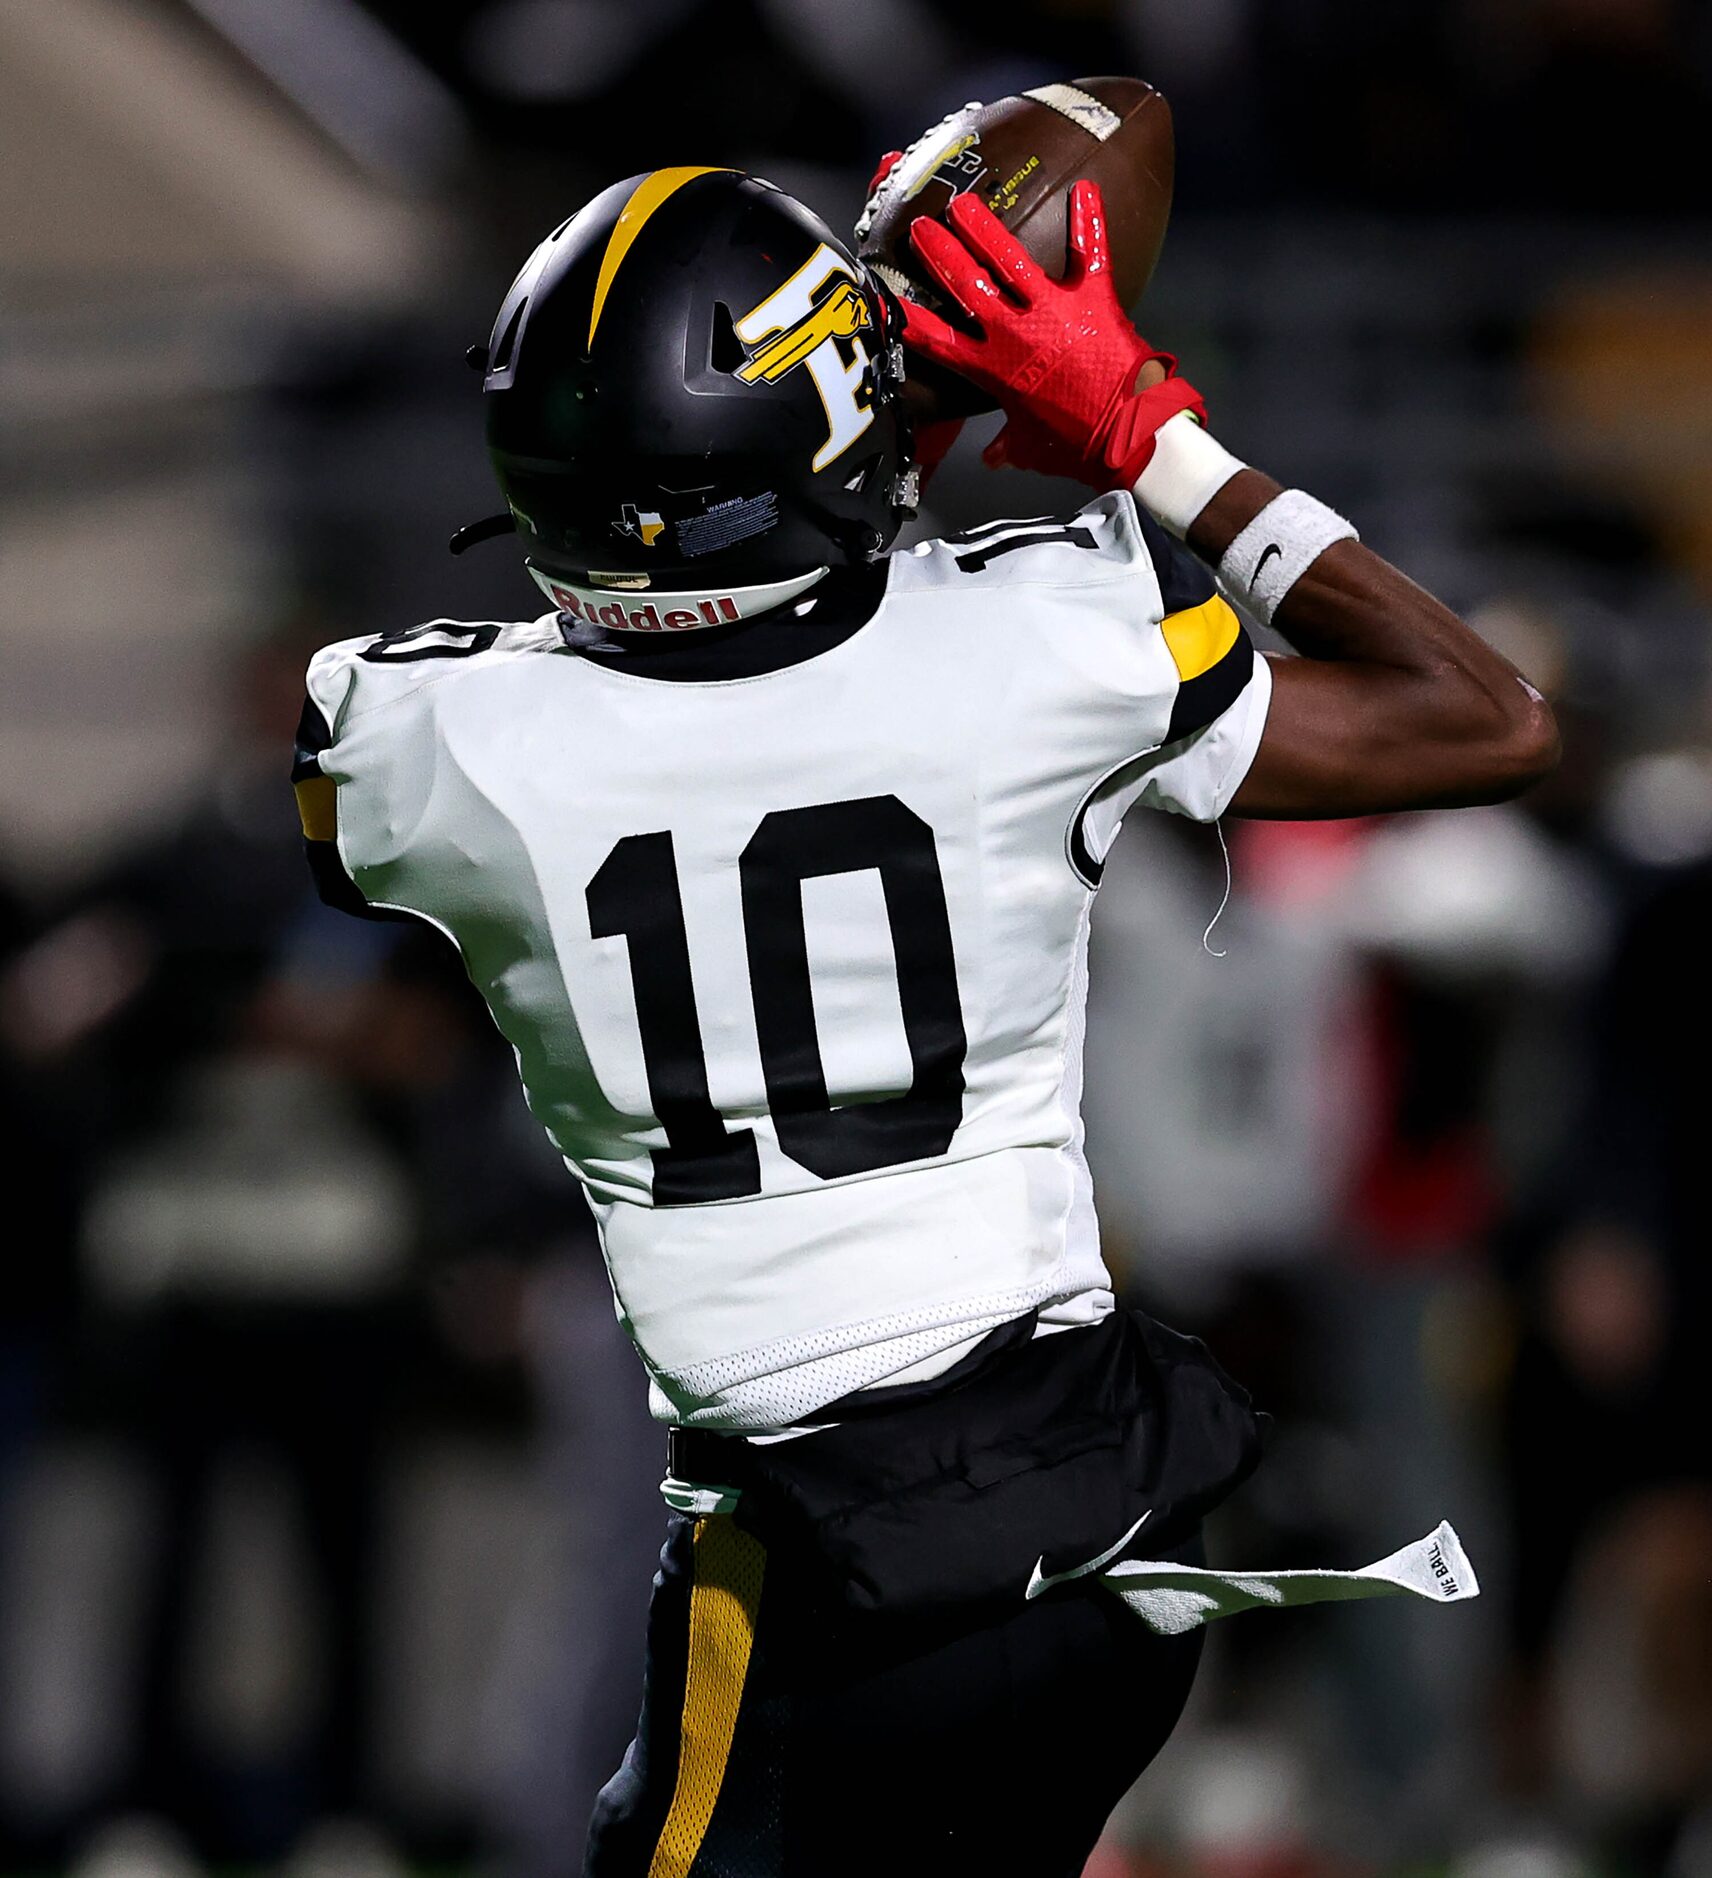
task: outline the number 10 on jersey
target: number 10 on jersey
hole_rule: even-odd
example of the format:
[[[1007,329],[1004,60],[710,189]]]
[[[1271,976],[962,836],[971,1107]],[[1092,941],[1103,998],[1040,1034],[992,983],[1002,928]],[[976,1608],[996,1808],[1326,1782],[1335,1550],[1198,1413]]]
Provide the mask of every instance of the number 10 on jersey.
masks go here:
[[[741,895],[749,982],[768,1103],[782,1151],[820,1179],[836,1178],[946,1154],[961,1120],[967,1045],[942,873],[931,827],[895,796],[885,795],[768,813],[743,849],[734,887]],[[758,1148],[752,1128],[728,1126],[710,1096],[673,836],[663,831],[623,837],[586,886],[591,937],[626,939],[650,1101],[670,1145],[653,1153],[655,1205],[680,1205],[745,1197],[761,1192]],[[828,1090],[812,995],[802,884],[808,878],[868,870],[879,873],[913,1078],[905,1093],[835,1105]]]

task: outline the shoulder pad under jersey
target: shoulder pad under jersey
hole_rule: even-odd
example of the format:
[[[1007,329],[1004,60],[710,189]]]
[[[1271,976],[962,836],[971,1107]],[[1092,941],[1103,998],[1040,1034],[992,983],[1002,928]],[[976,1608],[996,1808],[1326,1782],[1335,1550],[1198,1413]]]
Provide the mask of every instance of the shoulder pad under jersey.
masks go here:
[[[435,620],[405,628],[335,643],[316,652],[308,670],[309,694],[335,729],[355,715],[384,706],[431,685],[498,661],[553,651],[563,644],[553,614],[531,621],[515,622]]]

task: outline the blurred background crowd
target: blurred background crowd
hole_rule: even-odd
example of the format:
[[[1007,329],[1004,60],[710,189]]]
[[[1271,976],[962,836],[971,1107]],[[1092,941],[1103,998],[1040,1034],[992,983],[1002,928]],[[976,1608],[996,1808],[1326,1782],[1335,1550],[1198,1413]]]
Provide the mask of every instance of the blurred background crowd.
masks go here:
[[[1231,447],[1354,514],[1368,541],[1446,596],[1550,691],[1566,731],[1563,769],[1527,800],[1495,810],[1339,825],[1230,825],[1231,901],[1215,831],[1137,816],[1101,893],[1089,1047],[1091,1153],[1113,1265],[1129,1293],[1205,1336],[1280,1420],[1273,1456],[1211,1538],[1231,1563],[1361,1562],[1453,1517],[1488,1593],[1452,1613],[1368,1605],[1220,1626],[1185,1727],[1118,1818],[1091,1874],[1277,1878],[1444,1871],[1470,1878],[1712,1873],[1712,1460],[1696,1377],[1708,1328],[1707,925],[1712,899],[1712,7],[1684,0],[438,0],[4,0],[0,7],[0,402],[7,523],[0,596],[0,1097],[8,1208],[0,1273],[0,1872],[187,1878],[206,1867],[376,1878],[410,1867],[538,1878],[574,1872],[586,1810],[634,1717],[663,1445],[614,1322],[585,1207],[522,1108],[507,1052],[439,943],[322,910],[303,870],[285,770],[307,654],[326,641],[434,616],[513,618],[539,605],[503,546],[451,561],[444,538],[492,506],[467,347],[536,238],[608,181],[669,162],[725,162],[772,177],[848,229],[874,158],[964,101],[1087,73],[1141,73],[1176,107],[1179,202],[1143,329],[1182,355]],[[967,441],[936,482],[919,533],[1076,497],[982,469]]]

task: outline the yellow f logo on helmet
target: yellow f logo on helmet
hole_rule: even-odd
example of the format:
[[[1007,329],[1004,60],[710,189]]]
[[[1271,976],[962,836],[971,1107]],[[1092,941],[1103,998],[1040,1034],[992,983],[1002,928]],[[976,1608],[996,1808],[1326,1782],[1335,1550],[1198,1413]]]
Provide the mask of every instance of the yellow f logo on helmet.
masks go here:
[[[745,382],[767,381],[772,384],[810,355],[831,336],[850,337],[870,323],[867,308],[854,284],[846,280],[829,296],[817,304],[797,326],[763,343],[736,375]]]
[[[857,396],[873,360],[859,333],[870,324],[868,312],[848,263],[824,243],[784,284],[735,323],[736,336],[752,351],[736,375],[746,383],[776,382],[799,365],[805,366],[814,382],[826,416],[829,436],[813,458],[813,469],[820,470],[844,453],[870,426],[874,413]],[[842,276],[837,287],[823,298],[816,298],[829,281]]]

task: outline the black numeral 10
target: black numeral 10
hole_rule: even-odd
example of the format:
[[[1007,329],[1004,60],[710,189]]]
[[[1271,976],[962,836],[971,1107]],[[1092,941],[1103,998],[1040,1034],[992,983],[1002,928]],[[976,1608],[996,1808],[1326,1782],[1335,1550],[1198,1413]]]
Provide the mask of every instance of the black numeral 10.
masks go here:
[[[945,1154],[961,1121],[966,1044],[943,881],[931,827],[893,795],[770,812],[742,851],[739,871],[750,987],[770,1112],[784,1153],[822,1179],[859,1173]],[[653,1156],[655,1205],[678,1205],[755,1195],[762,1185],[753,1130],[728,1128],[711,1100],[672,835],[659,831],[618,840],[586,889],[593,938],[626,938],[650,1099],[670,1145]],[[886,908],[913,1081],[904,1094],[835,1107],[829,1095],[812,997],[801,883],[810,878],[865,870],[879,872]]]

